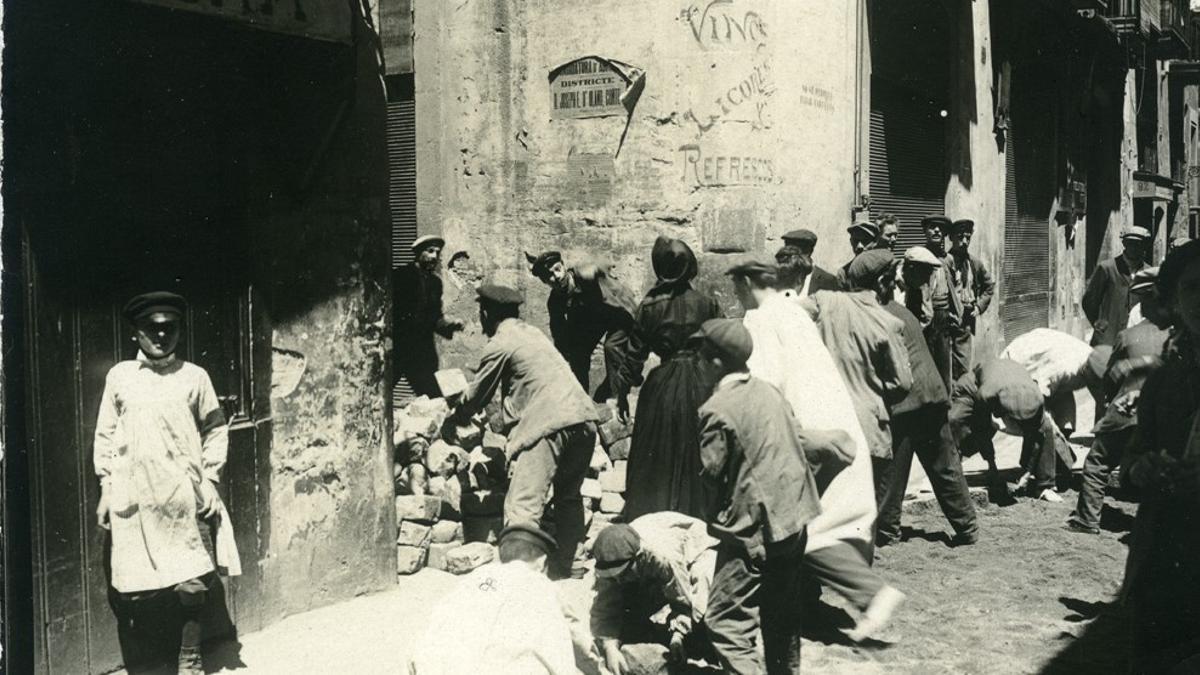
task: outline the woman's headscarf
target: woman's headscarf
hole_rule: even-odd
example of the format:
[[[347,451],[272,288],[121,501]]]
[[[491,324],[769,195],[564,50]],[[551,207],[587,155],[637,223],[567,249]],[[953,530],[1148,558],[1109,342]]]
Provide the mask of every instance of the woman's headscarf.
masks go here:
[[[651,254],[652,267],[657,277],[656,289],[684,285],[697,275],[697,263],[695,255],[688,245],[682,240],[659,236],[654,244]]]

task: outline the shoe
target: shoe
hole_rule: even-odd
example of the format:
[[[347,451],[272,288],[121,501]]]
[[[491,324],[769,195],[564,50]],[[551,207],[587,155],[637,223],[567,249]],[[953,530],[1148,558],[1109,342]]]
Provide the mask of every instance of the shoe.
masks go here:
[[[951,539],[951,544],[956,547],[959,546],[967,546],[976,544],[978,541],[978,531],[956,533]]]
[[[1084,525],[1073,519],[1069,519],[1064,526],[1064,529],[1075,532],[1096,535],[1100,534],[1100,529],[1097,527],[1092,527]]]
[[[1063,498],[1052,488],[1045,488],[1037,495],[1036,499],[1053,503],[1063,503]]]
[[[1017,494],[1023,494],[1028,490],[1033,479],[1033,474],[1026,472],[1021,476],[1012,489],[1012,493]]]
[[[178,667],[177,671],[179,675],[205,675],[200,649],[196,647],[186,648],[181,648],[178,661]]]
[[[884,586],[874,597],[854,628],[847,633],[847,637],[854,642],[861,642],[882,630],[891,620],[895,612],[906,599],[906,595],[894,587]]]

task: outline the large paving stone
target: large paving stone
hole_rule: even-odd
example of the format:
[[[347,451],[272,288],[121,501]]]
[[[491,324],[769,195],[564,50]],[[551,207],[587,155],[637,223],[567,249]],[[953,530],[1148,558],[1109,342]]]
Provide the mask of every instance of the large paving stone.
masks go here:
[[[404,521],[400,524],[397,544],[404,546],[424,547],[429,544],[431,536],[432,527],[428,525],[412,521]]]
[[[459,542],[463,541],[463,527],[461,523],[447,520],[442,520],[431,526],[431,534],[430,538],[432,543],[444,544],[457,541]]]
[[[607,453],[610,460],[614,462],[622,460],[627,460],[630,452],[631,444],[631,438],[625,438],[607,446]]]
[[[441,543],[431,543],[428,549],[428,555],[426,565],[431,568],[443,571],[447,571],[447,557],[450,552],[464,545],[462,541],[453,541]]]
[[[621,512],[625,503],[622,495],[614,492],[604,492],[600,502],[600,511],[607,514],[617,514]]]
[[[471,542],[448,551],[445,556],[446,571],[456,574],[465,574],[495,559],[497,550],[492,545],[485,542]]]
[[[431,524],[437,520],[440,512],[441,500],[439,496],[423,495],[408,495],[396,497],[395,504],[397,521],[413,521]]]
[[[607,492],[624,493],[626,488],[626,461],[622,460],[613,463],[612,468],[599,474],[599,481],[603,491]]]
[[[600,481],[596,479],[586,478],[583,482],[580,489],[580,493],[582,497],[590,499],[600,499],[603,493],[603,489]]]
[[[424,547],[410,546],[397,546],[397,568],[399,574],[411,574],[417,572],[424,566],[426,559],[427,551]]]

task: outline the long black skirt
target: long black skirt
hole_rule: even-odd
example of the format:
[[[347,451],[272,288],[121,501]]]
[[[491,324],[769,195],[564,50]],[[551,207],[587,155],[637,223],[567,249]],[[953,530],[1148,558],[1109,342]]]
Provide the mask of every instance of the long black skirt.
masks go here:
[[[699,408],[711,394],[715,383],[710,367],[695,353],[680,352],[650,372],[639,393],[627,469],[624,518],[631,520],[647,513],[673,511],[700,518],[708,516],[712,498],[701,476]]]

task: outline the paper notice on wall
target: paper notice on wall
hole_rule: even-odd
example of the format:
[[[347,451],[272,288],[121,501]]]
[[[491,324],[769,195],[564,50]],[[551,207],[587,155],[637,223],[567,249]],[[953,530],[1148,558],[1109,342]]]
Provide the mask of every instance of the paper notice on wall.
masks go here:
[[[551,70],[549,74],[552,119],[572,119],[618,115],[625,116],[631,113],[645,85],[645,73],[640,69],[618,61],[592,56],[575,60]]]

